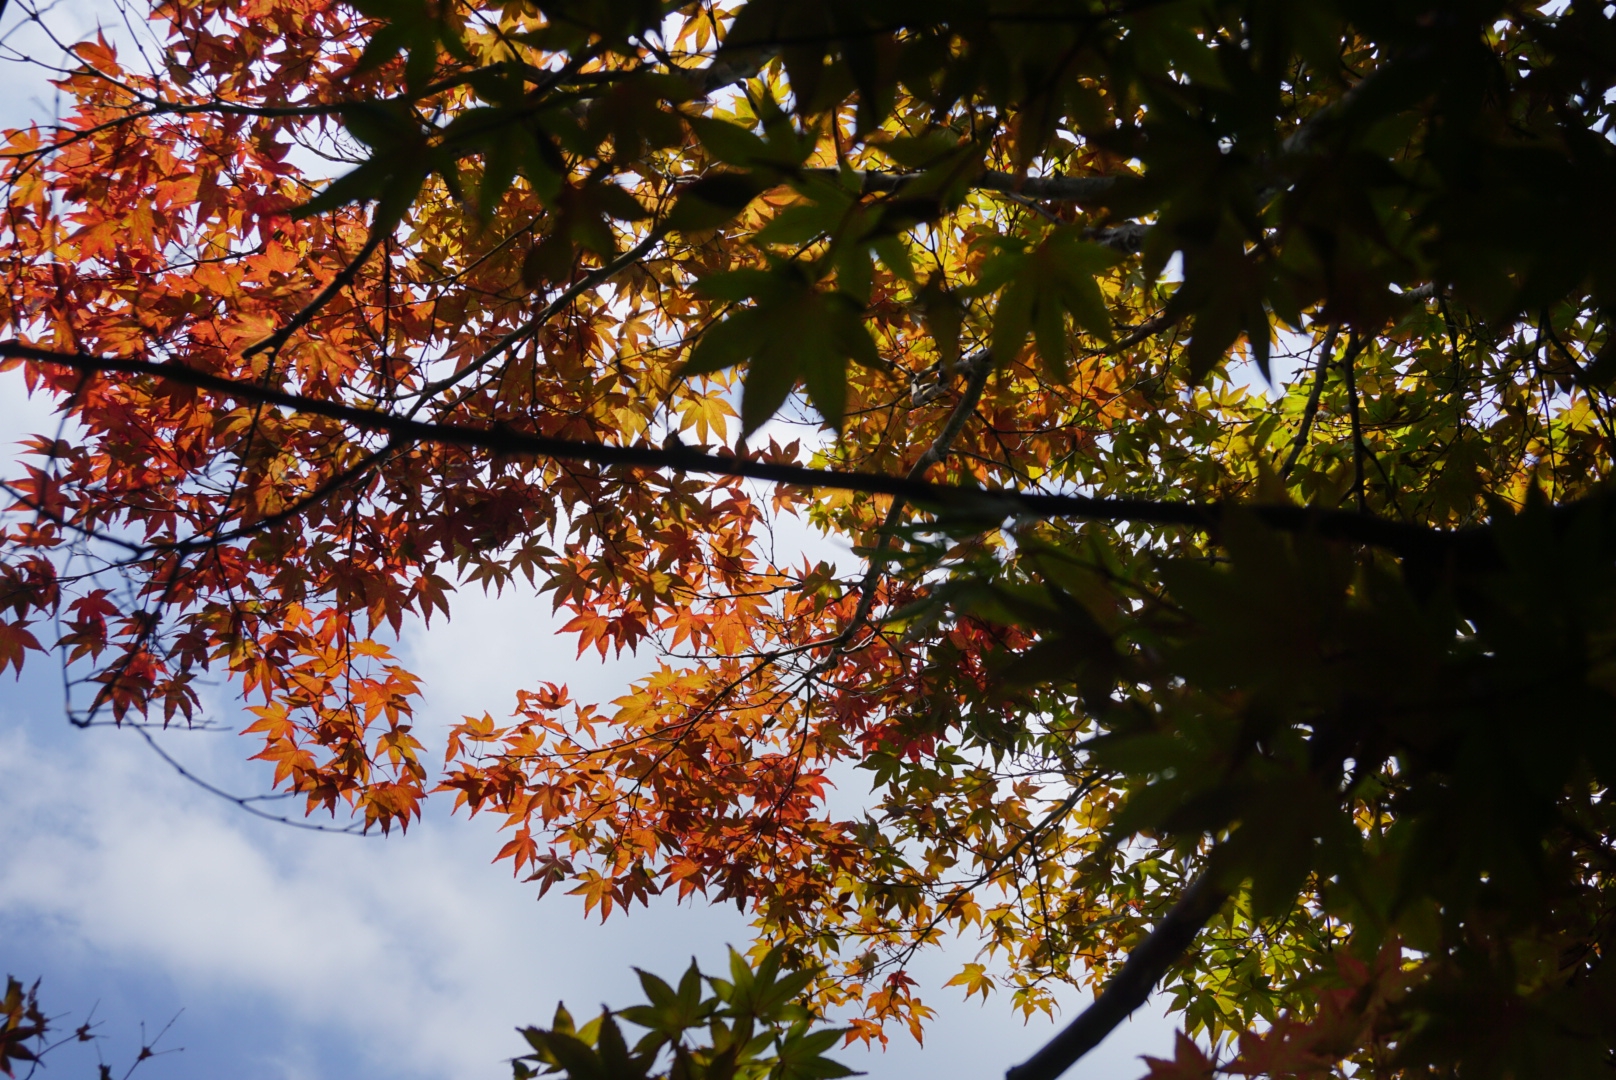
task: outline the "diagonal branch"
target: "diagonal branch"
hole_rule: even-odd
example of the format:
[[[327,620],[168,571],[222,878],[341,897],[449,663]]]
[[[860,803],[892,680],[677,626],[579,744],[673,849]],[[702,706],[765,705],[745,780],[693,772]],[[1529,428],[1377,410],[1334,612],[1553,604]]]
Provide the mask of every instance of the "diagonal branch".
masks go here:
[[[961,361],[970,373],[960,399],[939,433],[906,474],[906,480],[923,482],[929,468],[944,459],[975,409],[993,367],[992,354],[985,350]],[[828,667],[867,621],[873,609],[876,591],[883,574],[880,558],[890,543],[892,532],[900,522],[906,505],[903,497],[894,497],[881,528],[875,551],[871,554],[866,572],[860,586],[859,601],[851,618],[836,640],[836,646],[819,667]]]
[[[1306,404],[1301,422],[1288,455],[1280,471],[1281,481],[1288,478],[1308,441],[1312,425],[1316,417],[1339,331],[1339,324],[1331,323],[1327,331],[1316,366],[1315,379]]]
[[[242,354],[243,359],[249,359],[261,352],[277,353],[295,333],[310,321],[344,288],[353,282],[363,266],[377,250],[389,233],[379,220],[373,223],[370,234],[358,253],[332,280],[281,329],[245,349]]]
[[[1356,387],[1355,361],[1360,343],[1359,337],[1355,334],[1342,363],[1348,399],[1351,436],[1353,445],[1354,485],[1359,514],[1367,514],[1367,491],[1364,464],[1367,448],[1363,438],[1359,398]]]
[[[1132,951],[1119,971],[1109,980],[1094,1002],[1060,1033],[1025,1062],[1006,1071],[1006,1080],[1054,1080],[1095,1046],[1145,1001],[1170,967],[1184,954],[1201,928],[1220,908],[1230,894],[1215,882],[1211,871],[1205,871],[1192,883],[1143,943]]]
[[[649,253],[667,233],[665,225],[654,228],[637,244],[579,279],[558,293],[527,321],[501,338],[492,346],[458,370],[421,388],[416,405],[407,414],[412,418],[437,395],[475,374],[488,364],[539,332],[547,322],[584,292],[601,284],[629,265],[636,263]]]

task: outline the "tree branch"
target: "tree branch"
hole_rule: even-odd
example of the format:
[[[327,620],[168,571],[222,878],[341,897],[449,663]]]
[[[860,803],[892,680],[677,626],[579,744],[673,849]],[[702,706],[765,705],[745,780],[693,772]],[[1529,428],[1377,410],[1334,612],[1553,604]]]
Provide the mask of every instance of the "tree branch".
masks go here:
[[[1117,523],[1175,526],[1214,532],[1228,512],[1246,512],[1272,528],[1388,549],[1402,555],[1439,556],[1449,552],[1465,559],[1491,560],[1494,551],[1491,530],[1483,526],[1450,532],[1351,512],[1298,506],[1176,502],[1143,499],[1048,494],[935,483],[908,477],[830,471],[748,457],[710,454],[683,447],[622,446],[537,435],[502,426],[479,428],[421,422],[388,412],[303,396],[170,363],[59,352],[12,341],[0,343],[0,357],[59,365],[82,372],[148,376],[343,422],[361,429],[387,434],[394,444],[417,442],[473,448],[517,457],[530,456],[721,476],[736,476],[805,487],[889,495],[971,516],[1001,519],[1008,516],[1068,517]],[[1559,508],[1562,513],[1580,504],[1568,502]]]
[[[1134,178],[1126,175],[1074,177],[1019,177],[1011,173],[985,170],[969,182],[974,189],[1002,192],[1039,200],[1085,203],[1102,203],[1115,192],[1123,182]],[[859,178],[862,194],[892,193],[922,173],[863,171],[854,174]],[[809,168],[801,170],[804,175],[836,180],[841,176],[840,170],[829,168]]]
[[[1305,446],[1318,409],[1339,330],[1339,323],[1330,323],[1316,367],[1315,380],[1305,407],[1303,417],[1290,451],[1280,471],[1282,481],[1288,478]]]
[[[1053,1080],[1093,1048],[1147,999],[1168,968],[1185,953],[1197,933],[1228,898],[1228,892],[1215,884],[1209,870],[1196,879],[1143,943],[1132,951],[1118,973],[1109,980],[1094,1002],[1060,1033],[1025,1062],[1006,1071],[1006,1080]]]
[[[1364,461],[1366,449],[1362,433],[1359,400],[1356,388],[1355,367],[1356,356],[1361,346],[1361,338],[1355,334],[1342,361],[1348,398],[1351,437],[1353,442],[1354,484],[1359,514],[1367,514],[1367,494]]]
[[[537,334],[547,322],[586,291],[603,283],[627,266],[645,257],[666,234],[666,228],[660,225],[651,229],[640,242],[594,270],[589,272],[551,298],[540,310],[520,326],[503,336],[491,347],[458,370],[423,387],[408,415],[412,418],[437,395],[470,377],[515,346]]]
[[[922,481],[930,467],[944,459],[975,409],[993,367],[992,354],[984,350],[963,360],[962,365],[969,373],[959,401],[932,442],[905,475],[908,481]],[[874,606],[876,590],[884,571],[881,564],[881,556],[889,545],[892,533],[902,518],[905,502],[902,497],[894,497],[884,520],[875,550],[870,557],[864,578],[861,582],[858,602],[853,614],[837,639],[837,646],[819,666],[828,667],[852,639],[868,619]]]
[[[295,333],[310,321],[344,288],[353,282],[361,268],[377,250],[388,234],[381,221],[373,221],[370,234],[358,253],[327,285],[320,293],[300,310],[285,326],[243,350],[242,357],[247,360],[261,352],[277,353]]]

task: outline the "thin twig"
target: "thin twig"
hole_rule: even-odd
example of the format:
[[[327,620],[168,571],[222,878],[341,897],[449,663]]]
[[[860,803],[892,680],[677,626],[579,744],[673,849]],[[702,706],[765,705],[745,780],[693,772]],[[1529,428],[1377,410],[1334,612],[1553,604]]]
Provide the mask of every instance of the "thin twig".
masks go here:
[[[908,480],[921,482],[931,466],[943,460],[975,409],[993,367],[992,354],[985,349],[961,362],[970,373],[958,402],[939,433],[906,474]],[[894,497],[884,520],[860,587],[859,601],[851,618],[840,634],[830,656],[820,662],[820,669],[827,667],[866,622],[873,608],[878,585],[883,575],[882,558],[890,543],[893,531],[901,520],[906,505],[903,497]]]
[[[1316,367],[1314,383],[1304,410],[1302,421],[1287,458],[1280,471],[1281,480],[1286,480],[1296,464],[1309,436],[1319,405],[1339,330],[1339,325],[1332,322],[1328,327]]]
[[[151,749],[180,776],[203,790],[232,804],[254,816],[279,824],[310,831],[360,836],[370,835],[363,830],[351,826],[331,827],[268,813],[252,805],[258,798],[237,796],[221,789],[204,780],[188,770],[163,749],[143,725],[130,725],[146,742]]]
[[[293,317],[287,325],[269,336],[246,348],[242,353],[243,359],[249,359],[261,352],[278,352],[295,333],[310,321],[344,288],[353,282],[362,267],[374,253],[388,234],[383,226],[385,222],[378,220],[373,226],[367,239],[357,255],[343,268],[321,292]]]
[[[1364,463],[1365,446],[1362,434],[1360,412],[1355,376],[1355,358],[1361,345],[1359,336],[1355,333],[1342,362],[1348,398],[1354,466],[1355,485],[1357,496],[1357,507],[1360,514],[1367,514],[1367,496]]]
[[[641,242],[600,267],[590,272],[552,298],[530,319],[504,336],[492,346],[456,372],[423,387],[416,403],[406,415],[413,417],[434,397],[470,377],[515,346],[533,336],[553,317],[585,291],[606,281],[627,266],[640,260],[662,239],[668,229],[660,226],[652,229]]]

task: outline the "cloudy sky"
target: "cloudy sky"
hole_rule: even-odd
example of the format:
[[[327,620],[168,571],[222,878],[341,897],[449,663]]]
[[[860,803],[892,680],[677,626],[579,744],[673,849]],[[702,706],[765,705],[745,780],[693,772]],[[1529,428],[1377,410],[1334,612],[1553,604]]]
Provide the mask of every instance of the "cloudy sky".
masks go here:
[[[63,717],[60,669],[36,658],[21,679],[0,678],[0,968],[28,981],[40,976],[49,1010],[79,1021],[92,1010],[104,1038],[91,1047],[67,1047],[49,1070],[55,1077],[92,1077],[98,1053],[122,1071],[146,1036],[174,1021],[158,1048],[177,1048],[136,1073],[147,1080],[325,1080],[365,1078],[490,1080],[509,1075],[505,1059],[520,1049],[513,1027],[546,1020],[563,997],[580,1013],[636,1000],[631,964],[675,976],[694,954],[711,971],[748,932],[734,908],[660,904],[609,921],[585,920],[579,898],[553,895],[542,901],[489,860],[498,846],[490,824],[446,817],[441,806],[405,836],[386,839],[312,833],[258,820],[182,779],[130,730],[74,730]],[[399,649],[428,687],[421,728],[430,743],[463,713],[508,713],[515,689],[547,680],[567,683],[581,700],[610,700],[648,661],[580,661],[543,602],[510,593],[499,599],[472,592],[458,596],[452,622],[407,627]],[[884,1055],[848,1049],[842,1059],[878,1078],[994,1077],[1056,1031],[1048,1020],[1023,1025],[1001,999],[967,1001],[939,984],[977,949],[967,940],[925,960],[916,972],[938,1014],[923,1049],[900,1035]],[[268,771],[245,762],[251,744],[224,730],[161,735],[161,745],[191,771],[222,788],[245,794],[267,791]],[[1077,1080],[1128,1080],[1143,1073],[1139,1053],[1167,1054],[1172,1028],[1156,1015],[1136,1018],[1072,1072]],[[51,113],[50,91],[37,72],[14,60],[0,62],[0,124],[11,127]],[[0,441],[6,463],[20,434],[56,428],[43,402],[29,400],[14,373],[0,377]],[[52,24],[73,40],[114,17],[104,5],[78,0],[56,8]],[[54,48],[19,21],[14,7],[0,27],[13,51],[55,61]],[[240,726],[232,687],[211,688],[209,714],[226,729]],[[1084,1004],[1072,993],[1064,1003],[1067,1020]]]

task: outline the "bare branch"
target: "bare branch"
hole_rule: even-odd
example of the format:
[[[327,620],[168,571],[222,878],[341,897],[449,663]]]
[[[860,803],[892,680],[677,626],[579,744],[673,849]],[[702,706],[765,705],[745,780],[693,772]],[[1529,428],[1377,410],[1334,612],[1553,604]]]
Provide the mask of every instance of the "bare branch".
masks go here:
[[[365,243],[360,250],[320,293],[303,308],[281,329],[245,349],[242,354],[243,358],[249,358],[261,352],[277,353],[295,333],[311,320],[344,288],[351,284],[363,266],[376,251],[388,234],[383,222],[379,220],[374,223]]]

